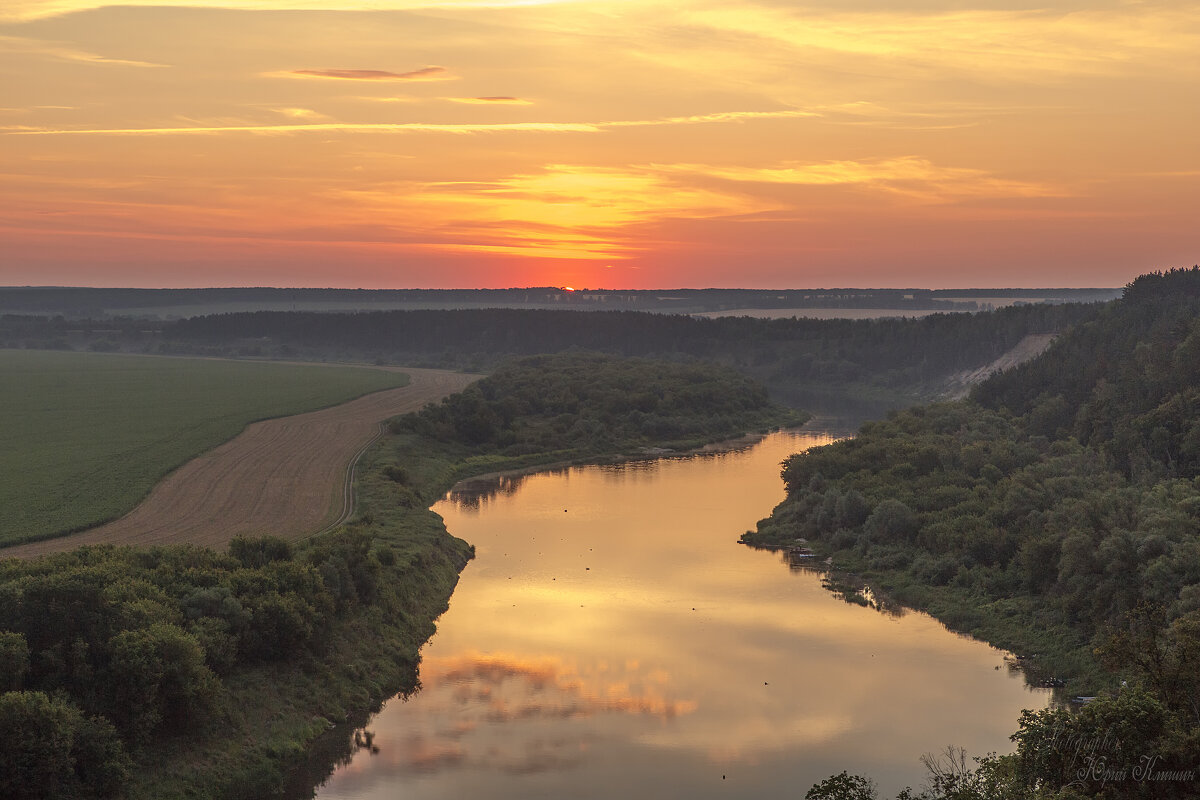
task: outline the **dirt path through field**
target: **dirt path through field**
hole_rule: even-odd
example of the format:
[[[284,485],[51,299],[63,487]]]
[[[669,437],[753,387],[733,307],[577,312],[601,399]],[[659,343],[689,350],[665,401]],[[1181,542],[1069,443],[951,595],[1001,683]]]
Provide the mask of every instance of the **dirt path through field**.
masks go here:
[[[328,409],[251,424],[237,437],[196,458],[164,478],[141,504],[119,520],[69,536],[1,549],[0,557],[29,557],[100,543],[147,545],[184,542],[223,548],[233,536],[269,534],[295,539],[309,535],[342,518],[346,510],[348,470],[355,459],[379,432],[382,420],[414,410],[462,389],[481,376],[438,370],[404,368],[410,379],[409,386],[377,392]]]

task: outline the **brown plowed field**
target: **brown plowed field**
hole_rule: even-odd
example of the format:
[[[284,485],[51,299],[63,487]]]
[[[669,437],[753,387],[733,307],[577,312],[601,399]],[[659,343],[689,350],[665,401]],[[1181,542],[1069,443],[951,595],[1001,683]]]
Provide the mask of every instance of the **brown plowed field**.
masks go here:
[[[351,462],[378,433],[382,420],[414,410],[464,388],[480,376],[439,370],[405,369],[410,378],[409,386],[377,392],[337,406],[313,412],[254,423],[235,438],[198,457],[164,478],[141,504],[119,520],[69,536],[1,549],[0,557],[33,557],[89,544],[151,545],[183,542],[221,548],[234,536],[270,534],[293,539],[307,536],[340,519],[346,510],[346,480]]]

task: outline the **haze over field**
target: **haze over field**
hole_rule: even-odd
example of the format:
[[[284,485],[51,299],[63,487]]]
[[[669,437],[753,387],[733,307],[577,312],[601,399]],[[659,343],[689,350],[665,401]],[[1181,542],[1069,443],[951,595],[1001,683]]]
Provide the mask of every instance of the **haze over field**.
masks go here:
[[[115,7],[93,0],[8,0],[0,11],[0,284],[367,286],[1090,286],[1123,285],[1138,272],[1195,261],[1194,210],[1200,202],[1200,156],[1189,135],[1200,116],[1200,7],[1180,1],[1059,2],[1039,9],[1007,0],[934,0],[898,6],[870,1],[719,4],[710,0],[575,2],[393,0],[194,0],[185,7],[134,0]]]

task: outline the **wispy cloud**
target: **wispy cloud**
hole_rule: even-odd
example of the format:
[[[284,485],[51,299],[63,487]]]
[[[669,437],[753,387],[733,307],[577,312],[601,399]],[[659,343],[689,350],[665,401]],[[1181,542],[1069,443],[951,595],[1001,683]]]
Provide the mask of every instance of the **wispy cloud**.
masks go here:
[[[333,123],[262,125],[206,125],[171,127],[55,129],[47,128],[28,129],[0,128],[0,132],[12,134],[71,135],[174,135],[236,133],[281,134],[315,132],[449,133],[462,134],[500,132],[550,132],[593,133],[615,128],[732,123],[771,119],[819,117],[819,112],[796,110],[736,111],[676,117],[588,122],[564,122],[538,121],[511,123]]]
[[[500,8],[545,5],[568,0],[374,0],[356,2],[352,0],[188,0],[187,7],[217,9],[234,9],[254,11],[290,11],[369,10],[373,11],[394,10],[417,10],[435,8]],[[110,0],[6,0],[0,7],[0,20],[24,21],[88,10],[114,5]],[[163,6],[164,0],[121,0],[120,5],[134,7]]]
[[[332,195],[333,205],[352,210],[354,217],[388,222],[399,228],[438,233],[412,245],[428,249],[537,258],[616,261],[633,258],[654,247],[678,243],[650,241],[663,224],[689,220],[729,220],[780,212],[796,213],[823,201],[814,198],[812,188],[847,189],[927,205],[1063,196],[1068,192],[1051,184],[1013,179],[981,169],[940,165],[927,158],[909,157],[858,161],[788,162],[758,166],[687,163],[613,167],[560,164],[490,180],[379,184],[367,189],[343,189]]]
[[[783,51],[802,56],[807,64],[847,65],[846,58],[853,58],[855,71],[879,71],[882,67],[895,77],[938,74],[944,79],[950,72],[986,74],[999,82],[1022,81],[1050,76],[1093,75],[1127,72],[1131,66],[1153,70],[1172,63],[1181,55],[1194,52],[1200,41],[1200,12],[1195,5],[1129,2],[1110,7],[1063,12],[1047,8],[973,9],[926,13],[901,10],[865,11],[828,11],[780,6],[692,6],[682,10],[677,22],[727,38],[732,34],[754,38],[759,54]]]
[[[766,111],[735,111],[642,120],[618,121],[603,123],[606,127],[631,127],[738,122],[743,122],[770,119],[791,119],[821,117],[821,113],[817,111],[796,109],[781,109]]]
[[[466,104],[483,105],[532,105],[531,101],[511,96],[485,96],[483,97],[449,97],[444,99],[451,102]]]
[[[1184,169],[1180,170],[1150,171],[1136,173],[1136,176],[1141,177],[1182,178],[1200,177],[1200,170],[1196,169]]]
[[[137,60],[116,58],[100,55],[75,48],[63,43],[22,37],[0,36],[0,52],[40,56],[61,61],[77,62],[151,68],[165,67],[168,65]]]
[[[552,163],[539,172],[513,175],[490,183],[474,183],[462,188],[454,184],[429,184],[428,197],[443,193],[452,202],[475,206],[496,221],[517,220],[575,231],[618,228],[665,217],[704,218],[766,210],[762,204],[739,192],[719,190],[691,185],[660,172],[633,168],[611,168]]]
[[[370,69],[302,69],[283,72],[267,73],[272,76],[365,81],[431,81],[452,80],[456,77],[445,68],[440,66],[427,66],[423,68],[402,73]]]
[[[314,122],[328,120],[328,116],[311,109],[294,107],[284,107],[282,108],[272,108],[271,111],[292,119]]]
[[[379,103],[411,103],[418,102],[419,98],[411,96],[355,96],[350,98],[351,100]]]
[[[728,166],[699,164],[654,164],[650,168],[670,174],[684,174],[742,183],[757,183],[820,186],[850,185],[867,186],[917,199],[938,200],[968,196],[1005,197],[1040,197],[1063,196],[1064,190],[1046,184],[1001,178],[981,169],[941,166],[921,157],[907,156],[898,158],[857,161],[831,161],[815,163],[789,162],[769,167]]]
[[[446,232],[443,240],[424,245],[435,249],[480,252],[538,258],[562,258],[592,260],[630,258],[655,243],[632,240],[630,229],[666,219],[702,219],[760,212],[778,207],[775,203],[759,200],[739,190],[695,186],[660,171],[554,164],[535,172],[517,174],[490,181],[414,183],[376,186],[369,190],[345,190],[334,196],[339,207],[354,208],[356,216],[382,220],[404,220],[403,224]]]
[[[353,133],[440,133],[464,134],[500,132],[599,132],[605,124],[581,123],[525,122],[519,123],[477,124],[473,123],[449,124],[425,123],[328,123],[261,125],[226,125],[182,127],[92,129],[16,129],[12,127],[0,127],[0,132],[11,134],[74,135],[178,135],[234,133],[272,134],[348,132]]]

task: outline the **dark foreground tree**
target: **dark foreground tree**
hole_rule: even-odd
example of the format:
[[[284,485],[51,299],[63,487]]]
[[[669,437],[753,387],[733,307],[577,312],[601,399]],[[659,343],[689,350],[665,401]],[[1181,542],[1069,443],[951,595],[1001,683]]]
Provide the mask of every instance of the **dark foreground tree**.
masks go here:
[[[0,796],[12,800],[30,800],[116,797],[127,780],[130,762],[113,727],[103,719],[86,717],[78,708],[59,698],[52,698],[41,692],[8,692],[0,696]]]

